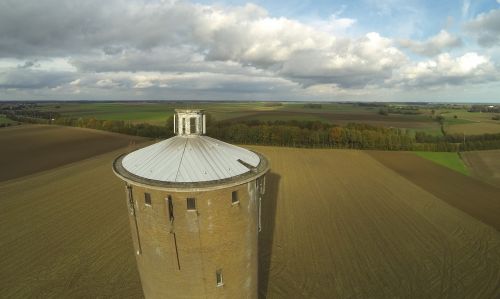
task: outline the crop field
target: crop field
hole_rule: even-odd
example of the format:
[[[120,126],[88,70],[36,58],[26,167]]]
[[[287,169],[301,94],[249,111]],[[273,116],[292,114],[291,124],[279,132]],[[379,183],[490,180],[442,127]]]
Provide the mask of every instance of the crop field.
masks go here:
[[[94,156],[98,154],[124,147],[128,145],[132,142],[139,142],[147,140],[143,138],[105,132],[101,131],[76,128],[45,125],[23,125],[13,127],[0,129],[0,181],[16,178],[52,168]]]
[[[260,236],[259,293],[266,298],[300,297],[325,298],[409,298],[447,297],[452,298],[492,298],[500,296],[500,234],[488,215],[499,214],[499,208],[487,200],[500,196],[500,189],[460,174],[414,155],[402,156],[395,152],[386,152],[401,164],[428,162],[430,170],[442,179],[441,187],[446,195],[456,187],[454,174],[464,179],[456,183],[487,199],[482,202],[473,197],[476,208],[449,201],[427,181],[422,182],[408,174],[400,172],[373,152],[349,150],[317,150],[251,146],[270,158],[272,167],[267,179],[266,195],[263,201],[263,230]],[[122,148],[42,172],[0,183],[0,238],[3,242],[0,248],[0,288],[3,297],[87,297],[137,298],[142,294],[131,241],[123,185],[111,172],[111,161],[120,153],[131,149]],[[461,189],[456,191],[463,199],[471,195]],[[63,154],[62,146],[53,146],[52,151]],[[489,210],[486,214],[477,214],[477,210]]]
[[[456,171],[465,175],[469,175],[468,169],[462,160],[459,154],[455,152],[415,152],[415,154],[426,159],[434,162],[448,168]]]
[[[41,110],[58,112],[64,117],[86,117],[88,118],[93,117],[104,120],[120,120],[129,121],[137,123],[144,122],[154,124],[164,124],[168,117],[173,115],[175,109],[179,108],[182,109],[194,108],[193,104],[188,103],[164,102],[158,102],[154,103],[150,102],[113,102],[111,103],[65,103],[47,104],[41,105]],[[195,107],[199,109],[205,109],[217,119],[222,120],[235,117],[243,116],[249,113],[247,110],[251,112],[270,110],[276,108],[268,107],[263,103],[257,102],[244,102],[242,103],[196,103]]]
[[[464,298],[474,297],[491,298],[500,295],[500,235],[495,229],[479,221],[468,214],[449,205],[437,196],[390,169],[366,152],[341,150],[312,150],[253,147],[271,158],[274,185],[267,190],[271,198],[275,195],[276,203],[269,199],[263,209],[276,217],[268,217],[264,224],[263,243],[272,240],[272,246],[266,251],[261,252],[265,264],[269,263],[269,273],[261,276],[261,292],[271,298],[301,297],[326,298],[421,298],[435,297]],[[435,164],[428,162],[440,175],[459,174]],[[441,187],[447,192],[456,187],[451,180],[445,177]],[[469,183],[466,187],[483,188],[484,184],[469,181],[468,177],[463,176]],[[404,164],[406,158],[395,155],[394,159]],[[491,214],[499,213],[498,206]],[[500,193],[498,189],[495,194],[497,200]],[[492,205],[481,208],[489,209]]]
[[[176,108],[197,108],[204,109],[218,120],[257,120],[266,121],[283,120],[320,121],[335,124],[343,125],[351,122],[364,123],[381,126],[424,130],[430,133],[440,133],[439,124],[426,114],[418,115],[402,115],[398,114],[380,115],[376,107],[362,107],[352,104],[338,104],[330,103],[322,104],[321,108],[304,108],[304,103],[285,103],[277,104],[262,102],[234,102],[192,103],[159,102],[155,103],[147,102],[117,102],[113,103],[71,103],[41,104],[40,109],[46,111],[54,111],[59,113],[64,117],[93,117],[97,119],[130,121],[135,123],[144,122],[158,125],[163,124]]]
[[[469,112],[464,109],[457,109],[459,110],[445,111],[440,111],[444,114],[440,114],[445,118],[445,129],[447,133],[460,134],[464,134],[469,135],[491,133],[489,134],[500,133],[500,121],[496,120],[492,120],[492,118],[495,114],[493,113],[481,112]],[[458,118],[454,118],[455,115]]]
[[[17,124],[17,122],[13,121],[8,118],[3,114],[0,114],[0,126],[5,124],[9,124],[12,125]]]
[[[0,290],[2,298],[110,298],[140,298],[142,294],[139,276],[136,268],[123,193],[124,187],[113,175],[111,169],[111,161],[119,152],[105,154],[28,177],[0,183],[1,225],[0,236],[2,240],[0,266]]]
[[[468,124],[458,124],[450,126],[446,129],[448,133],[463,134],[469,135],[490,133],[491,134],[500,133],[500,121],[496,121],[496,123],[492,122],[466,123]]]
[[[485,151],[477,151],[465,152],[461,154],[463,159],[470,170],[472,175],[489,183],[500,188],[500,150],[489,150]]]
[[[369,154],[378,161],[395,172],[438,198],[488,224],[500,231],[500,199],[500,188],[496,188],[482,181],[472,178],[453,170],[444,167],[440,167],[435,163],[420,157],[411,152],[396,152],[368,151]]]
[[[412,131],[422,131],[432,135],[442,135],[440,124],[436,120],[437,115],[444,118],[444,128],[447,133],[473,135],[473,134],[500,133],[500,121],[491,119],[496,113],[482,112],[469,112],[463,107],[440,108],[429,105],[413,105],[401,103],[386,104],[385,109],[393,109],[385,115],[379,113],[383,104],[370,105],[355,103],[323,103],[310,105],[298,102],[143,102],[80,102],[74,103],[68,102],[58,103],[38,103],[36,108],[42,111],[58,112],[62,117],[81,118],[94,118],[102,120],[120,120],[135,123],[148,123],[156,125],[163,125],[169,117],[173,115],[174,109],[196,108],[204,109],[217,120],[252,121],[250,120],[271,121],[279,120],[284,121],[296,120],[301,121],[319,121],[332,124],[343,125],[351,122],[368,124],[378,126],[408,129]],[[406,110],[415,114],[404,114]]]

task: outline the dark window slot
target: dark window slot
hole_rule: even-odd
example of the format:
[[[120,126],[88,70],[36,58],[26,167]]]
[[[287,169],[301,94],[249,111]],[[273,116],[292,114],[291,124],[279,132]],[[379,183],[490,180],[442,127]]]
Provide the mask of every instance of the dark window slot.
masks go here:
[[[196,202],[195,198],[187,198],[187,209],[188,211],[192,211],[196,210]]]
[[[151,196],[149,193],[144,193],[145,203],[146,205],[150,206],[152,205]]]

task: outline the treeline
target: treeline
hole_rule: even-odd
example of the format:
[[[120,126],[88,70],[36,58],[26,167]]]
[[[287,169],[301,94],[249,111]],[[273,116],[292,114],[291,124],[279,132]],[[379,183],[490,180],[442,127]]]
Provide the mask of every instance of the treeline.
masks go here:
[[[231,143],[316,148],[338,148],[361,149],[396,150],[445,151],[459,151],[493,149],[500,149],[500,134],[489,134],[465,136],[452,134],[441,136],[430,135],[423,132],[414,133],[405,129],[381,127],[364,124],[351,123],[344,126],[338,126],[317,121],[262,121],[256,120],[239,122],[227,121],[215,121],[207,114],[207,131],[209,136]],[[111,120],[100,120],[93,118],[58,118],[54,120],[37,118],[20,115],[8,115],[11,119],[24,122],[53,124],[103,130],[119,133],[154,138],[168,138],[173,136],[173,117],[169,118],[164,125],[157,125]]]
[[[500,113],[500,106],[496,105],[471,105],[471,106],[468,110],[468,112],[487,112]]]
[[[336,148],[394,150],[443,151],[462,151],[492,149],[500,149],[500,134],[487,134],[466,136],[453,134],[442,136],[433,136],[420,131],[414,134],[408,130],[374,126],[366,124],[351,123],[341,127],[316,121],[297,121],[271,121],[267,122],[253,121],[234,123],[230,121],[215,122],[207,129],[211,136],[228,142],[244,144],[256,144],[280,146],[303,147]]]
[[[316,109],[320,109],[322,108],[322,104],[314,103],[308,103],[303,105],[303,108]]]
[[[340,148],[398,150],[411,150],[414,142],[412,135],[406,130],[370,126],[362,124],[349,124],[343,127],[335,126],[316,121],[273,121],[265,122],[255,121],[234,123],[230,121],[214,122],[207,130],[212,137],[233,143],[246,144],[254,144],[297,147]]]
[[[1,112],[5,115],[10,119],[18,121],[33,123],[41,123],[39,122],[49,123],[53,119],[59,118],[60,116],[59,112],[34,110],[35,109],[9,110],[6,109]]]
[[[101,120],[93,118],[63,118],[57,119],[51,124],[86,128],[109,131],[123,134],[155,138],[168,138],[173,136],[173,119],[172,117],[166,122],[172,125],[161,126],[144,123],[135,123],[128,121],[106,120]]]
[[[379,109],[378,113],[382,115],[394,114],[411,115],[418,115],[423,113],[419,110],[419,108],[411,106],[401,107],[397,107],[387,106]]]

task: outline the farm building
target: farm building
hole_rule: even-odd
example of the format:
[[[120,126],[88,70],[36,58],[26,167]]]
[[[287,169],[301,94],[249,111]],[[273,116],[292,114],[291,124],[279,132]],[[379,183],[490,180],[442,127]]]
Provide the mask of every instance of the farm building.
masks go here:
[[[258,233],[260,229],[260,213],[261,199],[265,189],[265,175],[269,168],[268,160],[260,154],[206,136],[205,116],[202,110],[175,110],[174,129],[176,136],[118,157],[113,164],[114,173],[125,182],[130,224],[137,262],[144,294],[148,298],[257,298],[258,244]]]

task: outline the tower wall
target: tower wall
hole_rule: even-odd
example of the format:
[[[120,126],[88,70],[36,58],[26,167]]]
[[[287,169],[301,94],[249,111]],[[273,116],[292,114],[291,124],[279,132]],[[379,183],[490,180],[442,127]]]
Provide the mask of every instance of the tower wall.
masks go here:
[[[210,191],[198,192],[170,192],[127,183],[127,203],[129,207],[129,216],[136,257],[144,293],[147,298],[257,298],[257,245],[259,225],[259,209],[261,194],[264,190],[264,176],[237,186]],[[196,199],[196,211],[187,210],[187,197]],[[172,200],[174,220],[170,221],[168,197]],[[219,269],[222,274],[222,286],[217,285],[216,273]],[[232,204],[232,191],[237,191],[238,203]],[[145,193],[150,193],[151,205],[145,203]]]

